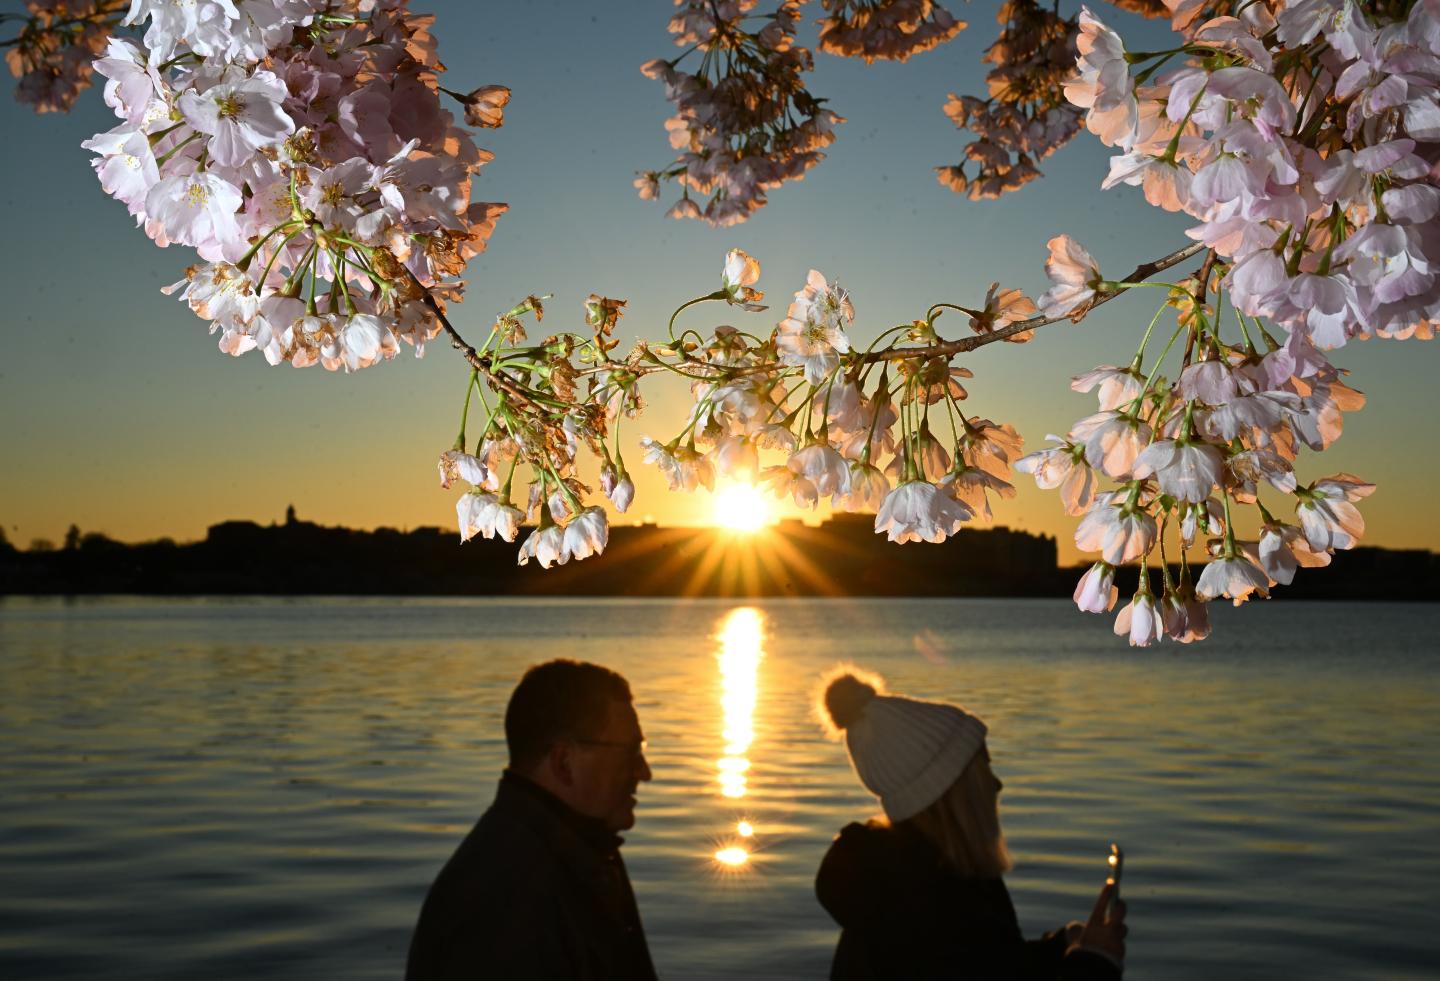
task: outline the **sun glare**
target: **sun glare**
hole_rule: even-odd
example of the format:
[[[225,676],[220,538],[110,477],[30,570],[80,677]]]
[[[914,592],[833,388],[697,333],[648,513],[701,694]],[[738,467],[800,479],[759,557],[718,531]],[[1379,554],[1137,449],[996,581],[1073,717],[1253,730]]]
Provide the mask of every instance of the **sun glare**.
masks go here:
[[[724,796],[735,800],[747,794],[747,774],[751,766],[748,754],[754,735],[754,713],[758,689],[757,680],[758,666],[763,654],[764,616],[757,608],[741,607],[729,612],[720,631],[721,651],[718,656],[721,678],[721,705],[723,716],[724,755],[716,761],[719,785]]]
[[[736,867],[743,865],[749,860],[749,853],[744,849],[737,846],[731,846],[716,851],[714,855],[715,860],[725,866]]]
[[[769,519],[769,503],[759,489],[750,484],[734,483],[719,489],[713,497],[713,520],[716,525],[738,532],[754,532],[763,527]]]

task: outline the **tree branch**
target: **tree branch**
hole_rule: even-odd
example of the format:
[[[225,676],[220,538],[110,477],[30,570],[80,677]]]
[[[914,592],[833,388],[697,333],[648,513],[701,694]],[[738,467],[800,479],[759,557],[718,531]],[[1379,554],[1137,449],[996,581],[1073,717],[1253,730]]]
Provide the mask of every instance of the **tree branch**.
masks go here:
[[[1009,324],[1003,328],[989,333],[923,347],[890,349],[864,353],[852,363],[860,364],[899,359],[923,359],[954,356],[1029,331],[1065,320],[1076,321],[1087,315],[1096,307],[1126,292],[1128,288],[1122,286],[1116,289],[1101,291],[1080,311],[1059,317],[1037,317]],[[473,368],[481,372],[509,395],[526,404],[533,404],[531,396],[510,377],[495,369],[492,359],[487,355],[481,356],[454,328],[429,290],[406,267],[406,272],[422,299],[447,334],[453,346]],[[1197,254],[1204,249],[1203,243],[1194,243],[1160,258],[1139,265],[1120,282],[1140,282]],[[722,370],[716,374],[714,381],[792,367],[776,362]],[[581,374],[606,368],[621,368],[639,377],[663,369],[664,365],[646,364],[627,365],[610,363],[589,369]],[[685,363],[716,368],[708,362],[681,354]],[[1212,251],[1205,267],[1206,275],[1215,260]]]
[[[429,289],[424,286],[407,267],[402,267],[415,287],[420,291],[422,302],[428,307],[449,337],[453,347],[458,350],[469,364],[494,382],[499,387],[522,404],[534,404],[531,396],[509,376],[495,369],[492,359],[487,355],[481,356],[450,323]]]
[[[1080,317],[1070,314],[1057,317],[1041,316],[1009,324],[993,332],[923,347],[886,350],[865,354],[861,360],[865,363],[898,358],[915,358],[948,357],[1000,341],[1016,335],[1065,320],[1078,320],[1089,314],[1094,308],[1126,292],[1126,287],[1098,292],[1088,305],[1080,310]],[[1120,282],[1140,282],[1197,254],[1205,248],[1203,243],[1194,243],[1158,259],[1138,266]]]

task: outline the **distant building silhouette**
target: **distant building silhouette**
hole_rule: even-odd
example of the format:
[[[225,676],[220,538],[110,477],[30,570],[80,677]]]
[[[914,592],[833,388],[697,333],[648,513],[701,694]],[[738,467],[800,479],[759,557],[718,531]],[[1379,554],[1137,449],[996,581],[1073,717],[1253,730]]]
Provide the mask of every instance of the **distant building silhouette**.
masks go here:
[[[132,593],[147,594],[369,595],[788,596],[1069,596],[1083,568],[1058,568],[1056,539],[1004,528],[965,529],[943,543],[894,545],[874,533],[871,516],[841,514],[815,527],[794,518],[752,535],[708,528],[659,527],[652,523],[614,526],[604,555],[548,570],[516,566],[517,544],[477,539],[461,545],[453,529],[425,528],[404,532],[386,528],[365,532],[301,521],[290,506],[283,525],[262,526],[252,521],[227,521],[211,526],[202,542],[177,544],[170,540],[128,545],[91,533],[64,551],[0,552],[0,594]],[[1330,568],[1305,571],[1294,586],[1277,588],[1276,593],[1290,597],[1433,599],[1440,584],[1440,557],[1426,551],[1362,548],[1337,555]],[[1121,570],[1121,594],[1134,590],[1135,570]]]

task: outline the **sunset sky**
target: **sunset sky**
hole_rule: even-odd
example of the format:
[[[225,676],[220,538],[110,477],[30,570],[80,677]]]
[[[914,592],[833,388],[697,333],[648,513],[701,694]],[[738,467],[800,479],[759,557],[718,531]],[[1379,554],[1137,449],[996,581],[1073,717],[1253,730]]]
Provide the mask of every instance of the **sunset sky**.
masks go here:
[[[818,57],[809,88],[846,118],[827,160],[743,225],[725,229],[666,220],[664,203],[639,201],[631,185],[635,170],[663,166],[673,157],[662,125],[670,110],[659,85],[639,74],[642,61],[673,54],[667,0],[469,5],[452,2],[416,2],[435,14],[449,88],[505,83],[514,91],[503,129],[478,133],[477,142],[497,155],[477,179],[475,199],[509,202],[486,253],[470,265],[468,299],[452,312],[458,329],[477,340],[496,314],[530,293],[552,293],[545,328],[579,326],[582,300],[592,291],[630,301],[620,329],[625,340],[662,336],[671,309],[716,287],[725,250],[740,247],[760,260],[771,310],[757,315],[708,306],[686,312],[682,323],[705,332],[723,322],[766,335],[812,266],[852,291],[859,319],[851,336],[861,344],[939,301],[978,305],[993,280],[1039,295],[1046,239],[1069,231],[1115,276],[1184,244],[1187,221],[1147,207],[1136,188],[1099,192],[1109,151],[1084,135],[1046,164],[1047,178],[999,202],[970,202],[938,185],[931,168],[958,162],[965,139],[940,112],[948,92],[982,93],[980,53],[995,37],[991,3],[951,7],[972,24],[957,40],[900,66]],[[227,519],[279,520],[290,503],[304,519],[363,528],[453,524],[455,492],[438,489],[434,461],[453,439],[468,369],[438,341],[422,361],[408,354],[353,376],[270,366],[256,353],[235,360],[219,353],[200,320],[158,289],[180,278],[193,252],[154,247],[97,184],[79,142],[114,123],[95,89],[71,115],[36,117],[7,96],[0,104],[3,133],[3,354],[0,358],[0,523],[11,543],[60,538],[71,523],[124,540],[202,537],[208,524]],[[1371,342],[1334,355],[1371,404],[1347,419],[1344,439],[1323,456],[1302,461],[1301,480],[1349,470],[1381,486],[1362,507],[1370,526],[1367,544],[1440,549],[1440,524],[1431,499],[1440,468],[1426,442],[1438,402],[1429,379],[1438,355],[1431,344]],[[1128,361],[1159,294],[1141,291],[1105,306],[1081,325],[1048,327],[1029,345],[992,345],[964,362],[974,373],[968,412],[1017,426],[1032,449],[1092,410],[1093,398],[1068,391],[1068,378],[1097,364]],[[626,451],[640,491],[628,517],[678,524],[708,523],[712,513],[707,496],[670,495],[635,447]],[[996,523],[1059,536],[1062,561],[1077,557],[1058,500],[1018,474],[1019,497],[997,510]],[[646,416],[626,429],[667,439],[683,425],[685,390],[651,381]],[[1168,31],[1106,7],[1102,13],[1137,47],[1156,47]],[[953,314],[937,323],[942,335],[959,336],[964,324]]]

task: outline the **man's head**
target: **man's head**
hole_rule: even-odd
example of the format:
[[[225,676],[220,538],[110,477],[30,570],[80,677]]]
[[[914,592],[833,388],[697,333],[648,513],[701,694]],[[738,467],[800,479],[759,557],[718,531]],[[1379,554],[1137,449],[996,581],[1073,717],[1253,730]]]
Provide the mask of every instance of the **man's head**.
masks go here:
[[[602,821],[614,832],[634,825],[635,793],[639,783],[652,778],[645,756],[643,736],[628,683],[622,676],[600,665],[561,659],[530,667],[512,694],[505,716],[505,730],[511,769],[537,783],[579,813]]]

